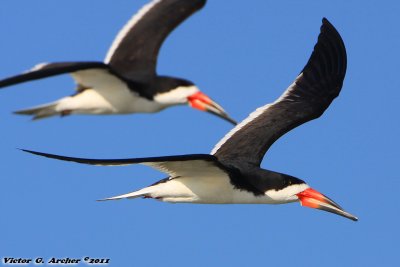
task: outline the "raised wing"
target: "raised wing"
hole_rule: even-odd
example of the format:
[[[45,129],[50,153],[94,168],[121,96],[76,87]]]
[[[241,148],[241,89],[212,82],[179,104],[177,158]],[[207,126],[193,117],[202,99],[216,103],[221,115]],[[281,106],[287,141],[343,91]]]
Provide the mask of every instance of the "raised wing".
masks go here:
[[[283,94],[282,96],[273,103],[259,108],[227,134],[214,148],[211,153],[224,163],[225,160],[232,161],[238,161],[245,162],[256,165],[260,165],[265,153],[274,142],[283,135],[294,128],[304,123],[317,118],[321,116],[341,90],[346,71],[347,63],[347,59],[345,47],[342,39],[338,32],[328,20],[324,18],[322,22],[321,30],[313,52],[308,62],[301,73]]]
[[[105,59],[105,63],[110,65],[117,73],[128,79],[137,76],[155,75],[158,52],[165,38],[183,21],[196,11],[202,8],[205,4],[207,0],[154,0],[146,5],[136,14],[132,18],[122,29],[117,36],[109,50]]]
[[[214,156],[207,154],[197,154],[173,156],[158,157],[140,158],[116,159],[90,159],[70,157],[63,156],[39,152],[22,149],[23,151],[40,156],[66,161],[70,161],[83,164],[106,166],[120,166],[136,164],[140,164],[148,166],[167,174],[172,178],[183,176],[192,176],[196,173],[196,177],[201,176],[207,176],[216,172],[220,172],[224,169],[222,166]]]
[[[25,82],[44,78],[48,77],[62,74],[75,72],[80,70],[93,69],[108,69],[107,65],[101,62],[60,62],[56,63],[45,63],[39,64],[34,67],[30,70],[22,74],[7,78],[0,81],[0,88],[16,84]]]

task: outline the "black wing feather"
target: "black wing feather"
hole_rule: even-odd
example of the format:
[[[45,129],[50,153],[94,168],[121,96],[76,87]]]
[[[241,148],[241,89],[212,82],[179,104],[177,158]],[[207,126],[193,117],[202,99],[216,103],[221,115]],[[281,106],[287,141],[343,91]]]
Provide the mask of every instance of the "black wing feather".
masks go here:
[[[0,88],[16,84],[25,82],[44,78],[57,75],[88,69],[100,68],[104,69],[109,67],[101,62],[59,62],[57,63],[51,63],[43,64],[42,66],[33,68],[33,69],[25,73],[4,79],[0,81]]]
[[[115,159],[91,159],[72,157],[63,156],[34,151],[23,149],[20,150],[36,155],[49,158],[66,161],[70,161],[83,164],[94,165],[113,166],[146,163],[168,162],[173,161],[183,161],[200,160],[216,162],[216,157],[208,154],[195,154],[183,155],[169,156],[159,157],[137,158]]]
[[[116,72],[127,79],[132,79],[138,76],[156,75],[156,69],[157,57],[161,46],[166,37],[181,23],[187,18],[205,5],[206,0],[162,0],[154,5],[143,17],[132,26],[113,52],[108,63],[112,68]]]
[[[241,161],[256,165],[260,165],[265,153],[274,142],[283,135],[294,128],[304,123],[317,118],[321,116],[333,100],[340,93],[345,75],[347,66],[347,59],[345,47],[342,39],[338,32],[328,20],[324,18],[322,22],[321,30],[318,41],[310,58],[303,70],[294,82],[277,101],[261,108],[262,112],[254,113],[245,121],[232,130],[213,150],[214,154],[219,160],[226,161]]]

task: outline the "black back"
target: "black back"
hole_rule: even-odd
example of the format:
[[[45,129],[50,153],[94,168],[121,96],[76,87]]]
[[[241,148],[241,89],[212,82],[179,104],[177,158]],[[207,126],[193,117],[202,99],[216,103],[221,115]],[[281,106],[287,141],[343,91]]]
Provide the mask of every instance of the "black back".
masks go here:
[[[194,85],[192,82],[184,79],[177,78],[165,76],[156,76],[152,79],[132,80],[127,80],[128,87],[133,91],[137,93],[142,97],[146,98],[153,101],[155,95],[168,92],[181,86],[186,87]]]
[[[243,162],[235,162],[234,164],[230,164],[233,162],[226,162],[218,160],[218,161],[227,174],[228,173],[232,184],[236,189],[243,190],[253,193],[256,196],[261,196],[265,195],[265,192],[269,190],[281,190],[291,185],[298,184],[304,184],[305,182],[295,177],[288,175],[264,169],[257,167],[252,164],[248,164]]]

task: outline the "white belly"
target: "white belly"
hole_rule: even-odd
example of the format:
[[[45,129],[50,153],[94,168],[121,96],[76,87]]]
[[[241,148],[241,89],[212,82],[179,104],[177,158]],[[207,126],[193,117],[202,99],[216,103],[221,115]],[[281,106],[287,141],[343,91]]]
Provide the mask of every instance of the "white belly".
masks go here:
[[[285,203],[287,202],[278,201],[266,195],[256,196],[252,193],[245,190],[240,190],[233,187],[229,180],[228,176],[223,177],[196,178],[188,177],[182,177],[173,179],[147,188],[150,196],[165,202],[177,203],[181,203],[226,204],[272,204]]]
[[[141,113],[153,113],[162,110],[164,107],[153,101],[148,100],[139,96],[125,87],[126,88],[111,88],[107,90],[102,90],[102,88],[88,89],[74,96],[64,98],[60,100],[57,106],[57,111],[62,112],[60,111],[69,110],[75,114],[118,114]]]
[[[166,106],[139,96],[139,95],[128,88],[124,82],[115,76],[110,74],[107,70],[99,69],[91,69],[74,72],[72,75],[77,82],[87,88],[89,88],[80,93],[73,96],[60,99],[56,108],[59,112],[68,110],[72,113],[82,114],[117,114],[140,113],[150,113],[159,111],[166,107]]]

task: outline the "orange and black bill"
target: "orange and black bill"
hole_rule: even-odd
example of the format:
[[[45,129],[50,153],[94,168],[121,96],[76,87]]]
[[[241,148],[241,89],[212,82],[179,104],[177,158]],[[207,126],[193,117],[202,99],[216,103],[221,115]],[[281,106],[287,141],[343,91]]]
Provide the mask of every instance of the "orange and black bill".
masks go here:
[[[228,115],[222,107],[202,92],[198,92],[188,97],[189,105],[194,108],[211,113],[235,125],[238,123]]]
[[[329,212],[345,217],[354,221],[358,221],[357,217],[345,211],[336,203],[332,200],[326,196],[311,188],[308,188],[297,195],[302,206],[323,210]]]

